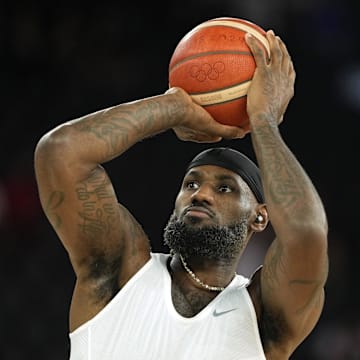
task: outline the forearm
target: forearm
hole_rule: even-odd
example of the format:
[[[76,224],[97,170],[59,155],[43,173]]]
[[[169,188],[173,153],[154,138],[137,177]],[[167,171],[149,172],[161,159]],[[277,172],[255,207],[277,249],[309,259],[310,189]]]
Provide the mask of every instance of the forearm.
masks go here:
[[[169,129],[176,125],[183,114],[185,110],[177,95],[169,94],[165,94],[128,103],[123,104],[95,112],[75,120],[70,121],[59,126],[45,136],[45,140],[55,145],[59,143],[65,152],[67,148],[67,159],[81,159],[83,164],[89,163],[98,164],[106,162],[121,154],[134,144],[146,138]]]
[[[256,119],[252,119],[252,129],[251,136],[258,163],[261,170],[266,203],[269,211],[271,221],[274,227],[284,229],[297,227],[305,231],[311,228],[327,231],[327,222],[325,212],[320,198],[310,179],[300,164],[284,142],[279,132],[276,122],[272,122],[263,115],[258,115]]]

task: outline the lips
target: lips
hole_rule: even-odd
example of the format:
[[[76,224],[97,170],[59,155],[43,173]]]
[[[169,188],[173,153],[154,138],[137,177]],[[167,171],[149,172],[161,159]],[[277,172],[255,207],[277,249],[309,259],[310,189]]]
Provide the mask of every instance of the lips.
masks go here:
[[[205,218],[210,218],[214,217],[214,213],[212,211],[205,207],[201,206],[190,206],[184,210],[184,216],[191,216]]]

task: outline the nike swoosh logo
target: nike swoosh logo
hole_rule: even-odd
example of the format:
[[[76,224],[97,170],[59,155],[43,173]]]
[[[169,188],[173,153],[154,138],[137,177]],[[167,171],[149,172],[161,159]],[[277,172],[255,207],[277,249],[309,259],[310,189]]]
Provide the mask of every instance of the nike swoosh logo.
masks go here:
[[[223,311],[218,311],[215,309],[213,313],[213,316],[218,317],[216,316],[220,316],[233,311],[237,310],[237,308],[234,308],[229,310]]]

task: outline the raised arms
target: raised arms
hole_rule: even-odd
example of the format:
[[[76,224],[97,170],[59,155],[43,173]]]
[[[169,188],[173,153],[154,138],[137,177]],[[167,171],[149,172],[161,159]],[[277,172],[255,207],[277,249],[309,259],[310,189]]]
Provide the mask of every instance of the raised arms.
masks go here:
[[[283,140],[278,128],[288,104],[294,93],[295,73],[291,59],[283,42],[271,32],[267,32],[271,50],[271,59],[269,63],[254,39],[248,37],[248,43],[254,54],[258,67],[248,97],[248,110],[250,117],[252,142],[261,171],[268,213],[276,236],[266,255],[260,279],[261,297],[263,309],[262,316],[265,320],[260,323],[266,326],[267,320],[277,325],[270,329],[262,329],[269,341],[266,345],[271,349],[272,343],[276,346],[283,345],[287,352],[291,353],[310,332],[318,320],[323,306],[324,296],[323,288],[327,277],[328,266],[327,247],[327,219],[321,200],[311,181],[304,170]]]

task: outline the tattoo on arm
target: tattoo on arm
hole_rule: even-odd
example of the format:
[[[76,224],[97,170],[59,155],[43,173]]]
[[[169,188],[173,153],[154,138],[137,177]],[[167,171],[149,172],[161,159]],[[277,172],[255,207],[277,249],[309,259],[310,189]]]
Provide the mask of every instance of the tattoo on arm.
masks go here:
[[[100,240],[104,235],[108,234],[113,229],[113,225],[117,218],[117,208],[114,201],[114,195],[112,191],[108,189],[110,181],[106,174],[103,170],[97,170],[92,176],[81,183],[76,189],[77,197],[82,203],[82,210],[78,213],[82,221],[79,225],[81,231],[87,238]],[[105,199],[109,199],[108,203]]]
[[[304,196],[307,192],[308,187],[313,185],[312,184],[295,158],[286,148],[279,152],[279,139],[276,135],[274,138],[274,130],[265,125],[256,129],[256,136],[261,138],[261,143],[262,151],[257,151],[258,155],[258,160],[260,164],[266,164],[266,170],[263,174],[269,199],[275,204],[281,204],[281,206],[289,210],[296,208],[298,212],[302,209],[306,212],[304,204]],[[254,144],[255,148],[261,147],[256,141]]]
[[[113,156],[126,149],[141,138],[145,137],[154,132],[156,125],[156,121],[164,110],[159,105],[157,101],[149,100],[139,107],[133,106],[112,108],[95,113],[80,121],[75,121],[74,124],[77,130],[90,133],[94,135],[99,139],[105,142],[109,155]],[[163,127],[167,124],[164,122]],[[138,135],[139,139],[135,139]]]

